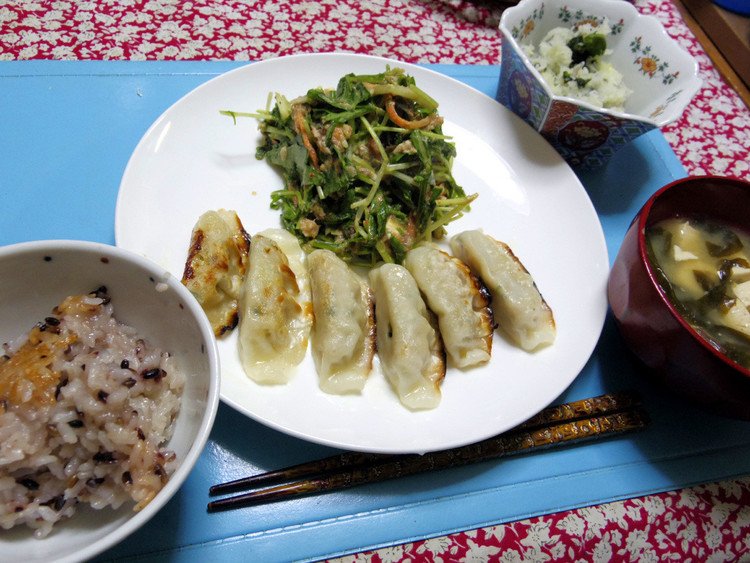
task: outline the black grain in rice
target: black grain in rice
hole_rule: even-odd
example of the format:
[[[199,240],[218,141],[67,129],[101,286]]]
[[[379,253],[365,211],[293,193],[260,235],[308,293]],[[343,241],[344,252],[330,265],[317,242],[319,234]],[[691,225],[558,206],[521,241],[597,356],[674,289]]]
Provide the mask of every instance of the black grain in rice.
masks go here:
[[[92,458],[95,462],[100,463],[114,463],[116,460],[113,452],[102,451],[94,454]]]
[[[64,495],[60,494],[44,502],[40,502],[40,506],[47,506],[52,508],[58,512],[65,506],[66,501]]]
[[[145,370],[141,374],[143,378],[147,380],[152,379],[159,381],[166,375],[165,371],[159,368],[155,368],[151,369]]]
[[[69,383],[69,378],[68,380],[67,374],[63,373],[60,380],[57,385],[56,388],[54,398],[55,396],[55,400],[59,400],[61,389]]]
[[[29,490],[34,491],[39,489],[39,484],[36,480],[26,477],[17,479],[16,478],[16,482]]]
[[[78,503],[115,507],[128,500],[145,505],[160,489],[173,469],[168,456],[160,454],[171,434],[170,426],[179,408],[179,395],[185,382],[182,373],[169,367],[169,355],[135,334],[133,329],[120,324],[112,315],[112,304],[98,306],[91,296],[109,302],[103,286],[92,294],[72,296],[42,319],[35,331],[45,340],[63,344],[39,349],[33,357],[40,369],[51,370],[55,375],[46,391],[54,401],[51,405],[18,404],[7,397],[0,397],[0,415],[19,436],[42,435],[44,439],[34,440],[24,458],[0,469],[0,477],[10,477],[10,486],[0,493],[0,516],[4,527],[26,524],[33,529],[35,537],[42,538],[49,534],[56,521],[73,516]],[[20,336],[9,343],[0,344],[0,365],[12,360],[17,346],[24,346],[24,339]],[[169,371],[170,376],[155,394],[152,385],[139,384],[140,374],[151,369],[151,380],[159,380]],[[130,455],[136,446],[144,455],[131,460]],[[158,414],[141,421],[141,404],[145,412]],[[114,439],[127,429],[131,440]],[[158,477],[154,478],[154,461],[159,461]],[[58,475],[61,462],[66,475]],[[121,384],[130,390],[116,392]],[[91,398],[100,406],[92,409]],[[110,429],[110,423],[120,427]]]
[[[106,286],[101,286],[89,294],[97,298],[102,299],[102,304],[106,305],[106,304],[110,303],[111,299],[108,293]]]
[[[164,468],[161,464],[155,462],[154,467],[154,474],[158,476],[163,478],[166,477],[166,472]]]

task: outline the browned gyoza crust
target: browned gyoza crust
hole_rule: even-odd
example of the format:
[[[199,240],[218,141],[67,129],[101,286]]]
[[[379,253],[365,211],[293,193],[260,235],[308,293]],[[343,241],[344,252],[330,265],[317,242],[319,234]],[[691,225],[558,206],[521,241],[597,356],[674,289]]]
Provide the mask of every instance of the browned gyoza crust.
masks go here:
[[[194,295],[208,316],[216,336],[220,336],[234,329],[238,323],[238,305],[242,280],[247,268],[250,239],[235,211],[219,210],[205,212],[198,220],[193,230],[183,274],[182,282]]]
[[[491,355],[494,324],[489,295],[482,283],[462,261],[433,245],[424,244],[410,250],[407,254],[404,264],[415,279],[428,307],[436,316],[449,361],[457,368],[466,368],[483,364],[490,360]]]

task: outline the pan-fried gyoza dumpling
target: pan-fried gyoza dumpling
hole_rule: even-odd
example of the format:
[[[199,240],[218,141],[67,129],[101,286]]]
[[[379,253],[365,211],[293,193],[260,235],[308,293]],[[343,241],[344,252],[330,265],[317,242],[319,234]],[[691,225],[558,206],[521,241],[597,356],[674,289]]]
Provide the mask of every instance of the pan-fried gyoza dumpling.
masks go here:
[[[440,386],[445,374],[445,355],[440,335],[433,317],[422,300],[416,282],[407,269],[399,265],[387,263],[372,270],[369,275],[375,298],[377,349],[383,371],[402,403],[412,410],[436,408],[441,400]]]
[[[250,239],[235,211],[221,209],[208,211],[199,217],[192,231],[191,240],[183,275],[182,282],[196,298],[206,314],[217,337],[234,329],[238,321],[239,299],[247,266]]]
[[[312,354],[318,374],[320,387],[324,392],[336,394],[359,393],[363,388],[370,372],[375,351],[375,324],[373,302],[369,287],[346,263],[329,250],[317,249],[307,257],[310,281],[314,320],[311,337]]]
[[[490,237],[480,230],[464,231],[453,238],[450,243],[451,248],[456,257],[466,263],[474,274],[481,279],[491,293],[492,300],[491,304],[496,322],[513,343],[528,351],[552,344],[556,336],[556,326],[552,311],[540,293],[531,275],[507,245]]]
[[[238,348],[243,369],[249,377],[259,383],[278,384],[287,382],[305,355],[312,319],[312,310],[309,294],[309,285],[303,253],[294,235],[279,229],[270,229],[253,236],[250,249],[250,261],[241,297]]]
[[[409,250],[403,264],[413,276],[430,310],[437,316],[442,339],[450,362],[458,368],[465,368],[485,363],[490,360],[494,327],[491,311],[489,307],[489,297],[484,287],[463,262],[430,244],[424,244]]]

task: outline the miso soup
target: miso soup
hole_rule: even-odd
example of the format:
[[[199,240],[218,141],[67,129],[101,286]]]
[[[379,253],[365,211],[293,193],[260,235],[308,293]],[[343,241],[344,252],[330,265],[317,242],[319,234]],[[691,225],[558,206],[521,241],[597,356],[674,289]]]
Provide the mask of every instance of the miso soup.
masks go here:
[[[714,347],[744,367],[750,369],[750,237],[746,234],[716,223],[695,219],[672,218],[657,223],[647,230],[646,237],[650,259],[657,273],[660,284],[670,300],[686,321]]]

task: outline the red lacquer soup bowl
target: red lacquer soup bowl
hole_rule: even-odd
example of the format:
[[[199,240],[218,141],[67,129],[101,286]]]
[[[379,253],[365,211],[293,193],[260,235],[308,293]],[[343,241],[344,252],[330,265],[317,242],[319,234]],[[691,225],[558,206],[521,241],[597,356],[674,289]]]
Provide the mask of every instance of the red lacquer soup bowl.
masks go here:
[[[746,234],[750,233],[750,183],[738,179],[710,176],[685,178],[666,185],[652,196],[637,214],[627,232],[613,266],[608,284],[609,302],[623,338],[634,353],[646,366],[646,372],[656,377],[667,392],[679,395],[713,412],[735,418],[750,420],[750,371],[720,352],[698,333],[677,310],[660,284],[656,266],[650,261],[645,231],[658,222],[673,217],[698,218],[722,224]]]

